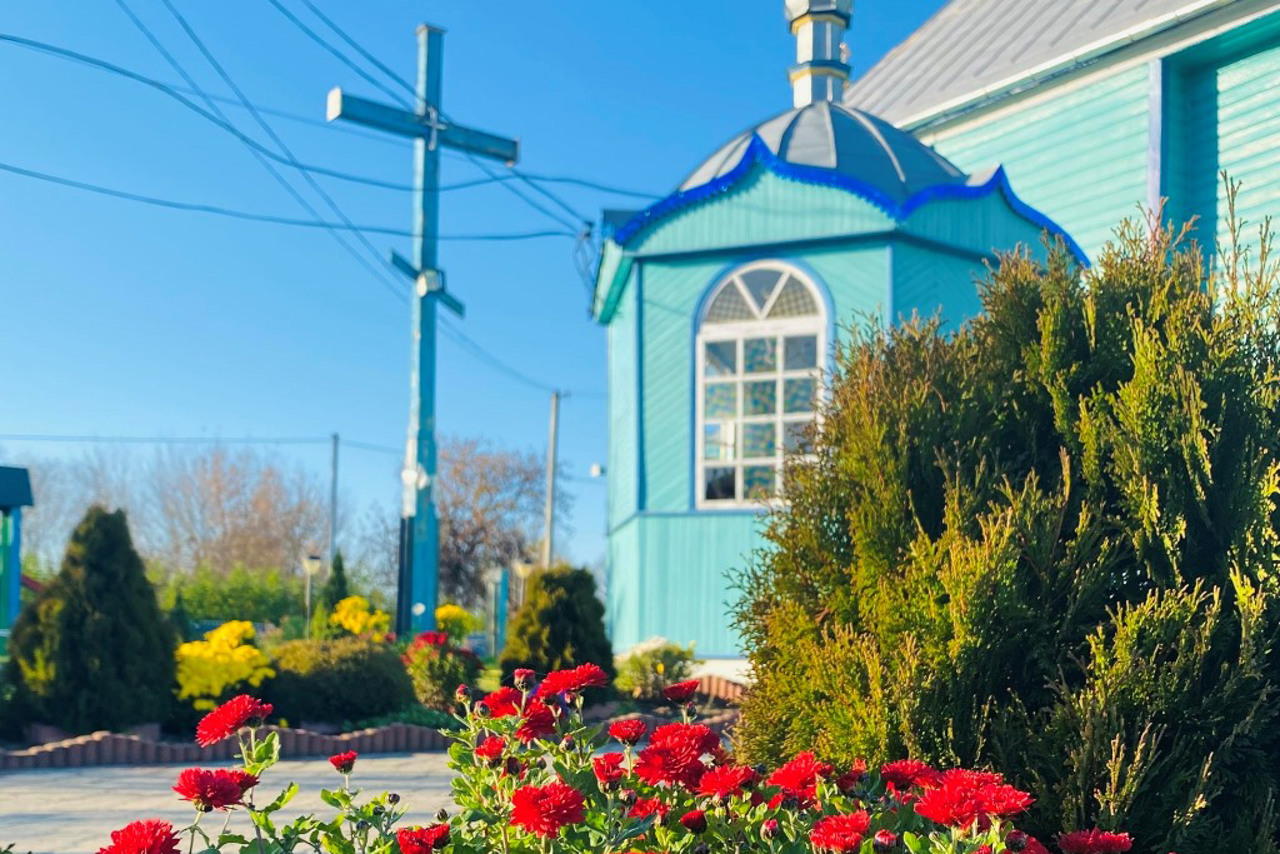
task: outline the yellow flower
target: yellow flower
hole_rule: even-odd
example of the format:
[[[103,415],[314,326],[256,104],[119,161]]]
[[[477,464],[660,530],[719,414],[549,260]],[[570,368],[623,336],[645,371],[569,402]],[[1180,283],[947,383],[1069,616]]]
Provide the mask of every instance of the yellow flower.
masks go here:
[[[179,698],[192,700],[195,709],[212,709],[228,687],[243,683],[257,688],[266,678],[276,675],[264,653],[247,642],[253,640],[255,633],[252,624],[246,621],[230,621],[206,633],[203,640],[184,643],[176,651]]]
[[[370,604],[364,597],[352,595],[336,603],[329,619],[331,625],[338,626],[357,636],[368,634],[376,641],[382,641],[390,629],[391,616],[380,610],[370,611]]]

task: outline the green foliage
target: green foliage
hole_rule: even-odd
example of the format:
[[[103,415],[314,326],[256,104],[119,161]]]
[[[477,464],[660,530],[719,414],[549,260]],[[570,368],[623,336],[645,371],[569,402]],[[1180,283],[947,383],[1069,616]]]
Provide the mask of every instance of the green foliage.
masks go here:
[[[195,634],[193,626],[180,590],[175,591],[174,603],[168,614],[170,623],[173,628],[177,642],[182,643],[193,639]]]
[[[443,712],[451,712],[456,709],[455,692],[459,685],[475,686],[482,670],[482,663],[472,651],[435,641],[443,639],[440,633],[424,632],[410,644],[404,656],[405,665],[411,679],[418,702],[423,706]]]
[[[1280,541],[1280,290],[1264,254],[1253,274],[1227,255],[1226,276],[1205,286],[1203,258],[1171,231],[1126,225],[1090,272],[1077,271],[1059,245],[1042,266],[1021,253],[1005,257],[984,284],[984,315],[949,336],[934,322],[858,330],[841,353],[811,458],[788,462],[786,502],[769,520],[766,546],[738,580],[743,594],[735,614],[758,680],[745,702],[740,745],[753,762],[811,747],[834,761],[913,756],[942,763],[994,767],[1035,793],[1030,831],[1103,825],[1132,831],[1139,851],[1274,852],[1280,747],[1276,638],[1280,617],[1275,561]]]
[[[557,567],[536,573],[527,581],[525,600],[510,624],[506,646],[499,657],[505,685],[510,683],[510,677],[516,668],[531,668],[539,674],[599,661],[613,679],[613,651],[604,629],[604,608],[597,595],[595,581],[589,570]]]
[[[388,714],[364,719],[344,725],[345,731],[355,731],[360,729],[381,727],[399,723],[427,727],[440,730],[455,730],[460,726],[456,717],[452,714],[419,704],[413,704],[402,710]]]
[[[648,700],[660,699],[664,688],[674,683],[690,679],[694,665],[701,663],[695,659],[693,644],[685,647],[662,638],[654,638],[630,649],[616,659],[617,676],[615,683],[617,688],[637,699]]]
[[[30,606],[23,609],[13,627],[10,643],[10,678],[16,686],[15,701],[26,721],[48,723],[77,734],[101,729],[122,730],[133,725],[163,721],[168,715],[175,683],[175,639],[171,625],[158,606],[154,590],[145,577],[142,562],[133,547],[123,510],[110,513],[98,506],[91,508],[72,534],[60,572]]]
[[[287,616],[304,614],[305,606],[302,579],[276,571],[237,567],[224,574],[204,566],[189,574],[174,573],[164,578],[162,599],[173,601],[180,592],[189,618],[194,621],[214,621],[219,623],[234,620],[243,620],[260,624],[281,625]]]
[[[261,692],[263,699],[274,704],[276,714],[296,726],[304,721],[337,723],[389,714],[403,709],[414,702],[413,687],[397,652],[391,646],[355,637],[344,637],[332,640],[301,640],[285,642],[276,649],[272,662],[277,676],[264,683]]]
[[[349,588],[341,551],[337,551],[333,560],[330,573],[323,588],[321,598],[325,611],[331,612],[336,604],[354,593]]]

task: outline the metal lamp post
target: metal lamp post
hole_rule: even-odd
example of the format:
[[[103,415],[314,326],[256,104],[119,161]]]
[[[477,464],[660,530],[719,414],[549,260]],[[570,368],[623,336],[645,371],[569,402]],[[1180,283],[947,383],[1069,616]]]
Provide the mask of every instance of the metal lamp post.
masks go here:
[[[319,571],[323,563],[321,556],[313,554],[309,554],[302,559],[302,567],[304,572],[306,624],[308,634],[310,631],[311,615],[312,579]]]

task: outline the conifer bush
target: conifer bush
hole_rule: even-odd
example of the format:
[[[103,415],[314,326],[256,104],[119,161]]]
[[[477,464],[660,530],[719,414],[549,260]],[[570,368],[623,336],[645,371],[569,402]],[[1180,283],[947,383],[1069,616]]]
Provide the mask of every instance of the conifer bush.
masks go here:
[[[594,662],[605,666],[611,681],[615,675],[612,648],[604,627],[604,607],[597,594],[595,579],[589,571],[562,566],[537,572],[528,580],[525,600],[509,626],[507,643],[499,658],[505,685],[510,683],[514,670],[524,668],[540,674]]]
[[[72,535],[59,573],[21,613],[12,628],[9,671],[20,716],[28,722],[51,724],[74,734],[104,729],[120,731],[134,725],[164,722],[170,711],[175,684],[175,635],[170,621],[158,606],[154,589],[145,576],[142,561],[133,546],[124,512],[91,507]]]
[[[296,640],[283,643],[276,650],[271,664],[276,676],[262,684],[261,694],[292,727],[313,722],[333,723],[376,717],[404,710],[414,702],[413,686],[399,655],[393,646],[366,638],[348,636],[330,640]]]
[[[1094,824],[1132,832],[1138,852],[1266,852],[1277,846],[1275,803],[1280,786],[1278,526],[1280,522],[1280,296],[1265,227],[1256,264],[1228,251],[1207,282],[1203,255],[1171,229],[1128,224],[1088,271],[1079,270],[1059,244],[1041,264],[1022,252],[1002,258],[982,287],[984,314],[951,334],[935,320],[857,330],[840,353],[811,457],[788,461],[785,502],[767,522],[767,544],[741,574],[736,619],[758,680],[745,702],[739,743],[749,761],[773,761],[806,748],[838,764],[862,756],[881,761],[909,755],[944,765],[993,768],[1037,798],[1023,826],[1033,833]]]

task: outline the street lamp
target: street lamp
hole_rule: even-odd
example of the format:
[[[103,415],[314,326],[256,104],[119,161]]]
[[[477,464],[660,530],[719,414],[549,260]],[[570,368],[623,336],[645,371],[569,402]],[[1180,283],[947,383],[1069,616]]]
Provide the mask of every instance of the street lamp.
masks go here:
[[[312,579],[319,571],[323,564],[321,556],[313,554],[308,554],[302,560],[302,567],[304,572],[305,586],[306,633],[310,634],[311,612],[311,601]]]

